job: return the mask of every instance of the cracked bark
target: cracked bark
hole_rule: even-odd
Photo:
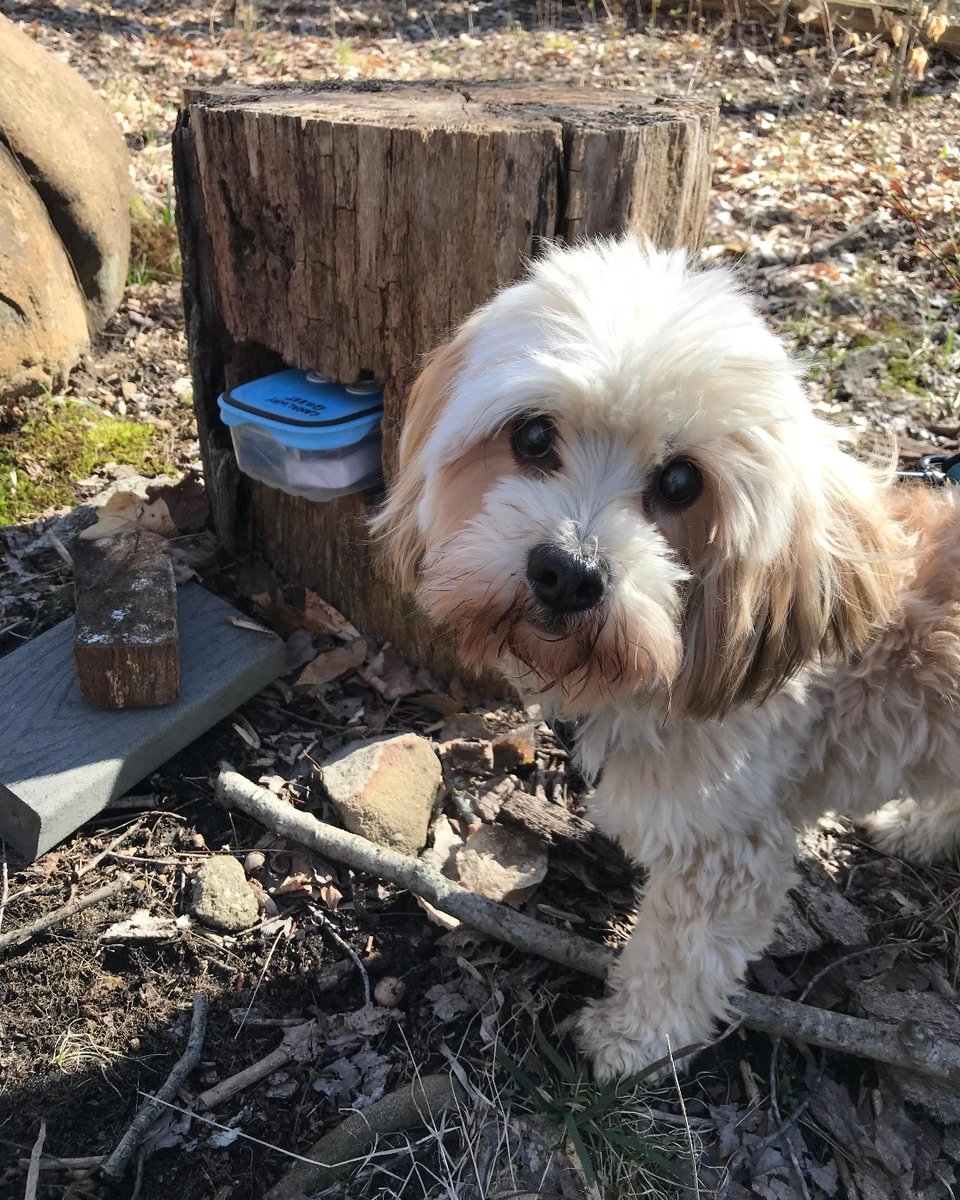
[[[316,588],[366,632],[388,639],[443,678],[456,670],[447,647],[430,635],[380,574],[364,538],[364,523],[377,496],[352,497],[327,505],[312,504],[240,477],[215,405],[222,388],[290,364],[348,381],[367,370],[385,383],[385,471],[390,478],[403,416],[403,398],[419,359],[473,308],[518,277],[545,238],[574,239],[635,229],[662,245],[696,245],[703,234],[715,122],[712,108],[695,102],[662,100],[641,94],[494,84],[376,85],[218,90],[189,92],[173,139],[179,222],[184,260],[184,298],[201,444],[217,531],[230,548],[260,550],[287,579]]]

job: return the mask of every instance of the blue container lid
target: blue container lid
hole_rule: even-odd
[[[312,450],[335,450],[354,445],[379,428],[383,412],[383,391],[369,391],[364,387],[352,391],[343,385],[324,381],[318,376],[301,370],[287,369],[228,390],[218,398],[222,421],[229,426],[252,424],[267,430],[276,441],[292,448]]]

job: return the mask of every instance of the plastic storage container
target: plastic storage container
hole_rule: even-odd
[[[381,477],[383,395],[379,385],[363,383],[352,387],[329,382],[314,373],[290,369],[232,388],[219,397],[220,416],[230,430],[240,470],[267,485],[313,501],[325,501],[362,490],[376,483]]]

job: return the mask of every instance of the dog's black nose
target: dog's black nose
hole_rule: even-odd
[[[550,544],[539,544],[530,551],[527,564],[527,577],[536,598],[555,615],[565,615],[589,610],[599,604],[603,597],[607,581],[607,569],[599,560],[566,551]]]

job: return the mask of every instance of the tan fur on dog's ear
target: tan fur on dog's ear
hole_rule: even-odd
[[[414,383],[407,401],[399,448],[397,472],[384,507],[371,522],[372,536],[383,541],[383,553],[404,591],[414,592],[424,548],[418,525],[418,510],[423,494],[425,480],[423,458],[424,447],[448,400],[454,383],[463,365],[468,345],[464,329],[452,341],[440,347],[430,355]]]
[[[822,503],[798,504],[792,536],[785,540],[785,551],[777,560],[757,566],[745,556],[729,556],[718,544],[707,549],[707,561],[695,564],[686,599],[684,621],[684,662],[670,700],[673,713],[703,718],[721,718],[739,703],[762,701],[806,664],[834,653],[847,660],[892,618],[904,569],[905,539],[883,499],[887,485],[868,468],[835,450],[825,454]]]

